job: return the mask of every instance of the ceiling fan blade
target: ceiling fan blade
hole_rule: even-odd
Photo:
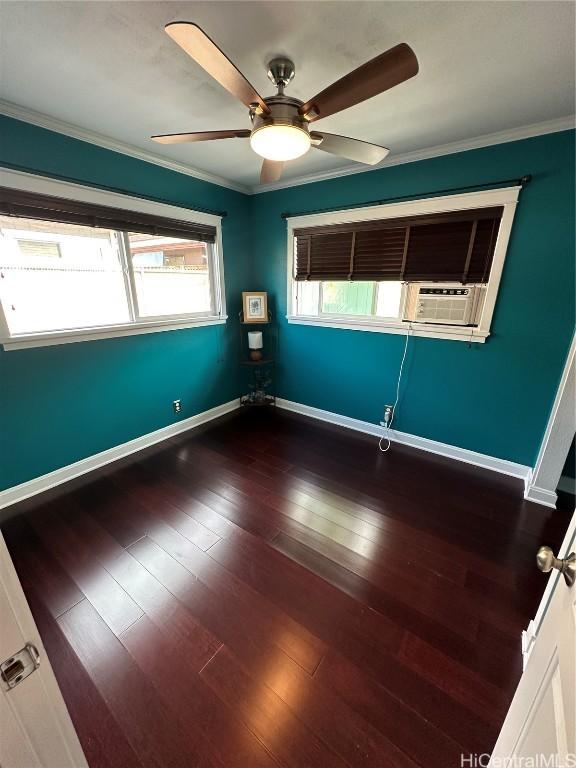
[[[374,165],[378,163],[382,160],[389,154],[390,150],[384,147],[359,140],[327,133],[311,132],[312,146],[335,155],[341,156],[354,161],[370,165]]]
[[[281,161],[264,160],[261,171],[260,178],[260,183],[263,184],[274,182],[280,179],[285,163]]]
[[[170,134],[152,136],[151,139],[156,142],[162,144],[174,144],[179,143],[204,141],[233,138],[247,138],[251,135],[251,130],[233,130],[211,131]]]
[[[348,74],[319,93],[300,107],[299,112],[309,120],[316,120],[346,109],[385,91],[416,75],[419,68],[418,61],[412,49],[407,44],[402,43],[381,54]]]
[[[188,22],[173,22],[165,25],[165,31],[176,43],[226,89],[248,107],[252,104],[258,104],[264,112],[268,113],[269,109],[261,97],[252,86],[219,47],[195,24]]]

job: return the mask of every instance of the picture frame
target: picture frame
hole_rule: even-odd
[[[242,291],[243,323],[267,323],[268,319],[267,292],[257,291]]]

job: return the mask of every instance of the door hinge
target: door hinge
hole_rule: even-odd
[[[10,690],[15,687],[39,667],[40,663],[40,657],[37,648],[31,643],[27,643],[23,648],[0,664],[0,676],[6,690]]]

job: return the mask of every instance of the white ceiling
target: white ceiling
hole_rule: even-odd
[[[420,74],[393,90],[318,123],[317,128],[390,146],[390,157],[575,114],[574,47],[575,5],[571,2],[536,1],[468,2],[216,2],[4,2],[0,6],[0,98],[21,106],[242,185],[257,185],[260,163],[244,139],[165,147],[150,142],[149,135],[159,133],[250,127],[246,109],[196,65],[162,30],[170,20],[194,20],[213,38],[264,96],[275,92],[266,75],[266,64],[274,55],[287,54],[296,62],[296,77],[287,92],[304,100],[372,57],[402,41],[409,43],[419,57]],[[288,165],[285,179],[351,167],[349,162],[315,150]]]

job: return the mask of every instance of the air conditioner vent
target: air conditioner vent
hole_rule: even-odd
[[[443,285],[435,284],[412,283],[407,286],[407,296],[404,313],[403,320],[412,322],[464,326],[477,325],[483,302],[485,290],[485,286],[481,285],[469,286],[450,284]]]

